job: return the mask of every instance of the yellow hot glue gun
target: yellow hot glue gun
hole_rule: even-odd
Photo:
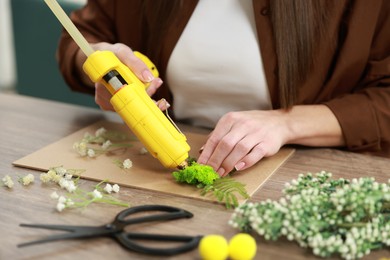
[[[103,83],[113,96],[110,101],[116,111],[141,142],[145,145],[146,149],[166,167],[169,168],[183,167],[188,157],[188,152],[190,148],[186,141],[186,137],[173,125],[157,106],[153,100],[146,93],[144,84],[133,74],[129,68],[119,61],[119,60],[112,52],[106,51],[94,51],[87,59],[83,66],[83,69],[93,82],[99,82]],[[148,64],[153,65],[146,57],[139,53],[134,53]],[[152,70],[158,76],[157,69]]]
[[[83,69],[93,82],[102,82],[112,95],[110,102],[118,114],[151,154],[160,161],[163,166],[167,168],[184,168],[187,164],[188,153],[190,149],[185,136],[163,113],[149,96],[146,92],[146,87],[129,68],[122,63],[111,51],[94,51],[59,5],[55,0],[44,0],[87,57],[87,59],[83,65]],[[134,52],[135,55],[145,62],[155,76],[158,77],[158,71],[150,60],[145,56],[138,52]]]

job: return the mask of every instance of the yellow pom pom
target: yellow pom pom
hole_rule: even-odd
[[[229,243],[229,255],[232,260],[250,260],[254,258],[256,254],[257,248],[256,242],[254,238],[248,234],[243,233],[239,233],[232,237]]]
[[[203,260],[225,260],[228,256],[228,245],[227,241],[223,236],[219,235],[208,235],[204,237],[200,240],[199,247],[199,251],[200,255]]]

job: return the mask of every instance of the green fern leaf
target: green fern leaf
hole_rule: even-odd
[[[208,193],[212,193],[216,199],[220,202],[224,202],[227,209],[233,208],[238,206],[238,200],[236,194],[240,195],[244,198],[249,198],[249,196],[245,189],[245,185],[229,177],[226,177],[215,180],[213,184],[207,185],[202,189],[201,193],[202,197]]]

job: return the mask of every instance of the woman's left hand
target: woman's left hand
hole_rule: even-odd
[[[217,124],[214,130],[210,135],[198,159],[198,163],[210,165],[217,171],[219,175],[224,176],[234,169],[239,170],[243,170],[252,166],[264,157],[268,157],[277,153],[286,142],[287,130],[285,119],[281,110],[272,110],[268,111],[253,111],[231,112],[223,116]]]
[[[325,105],[320,104],[318,105],[304,105],[294,106],[288,110],[279,110],[231,112],[223,116],[217,124],[214,130],[210,135],[198,159],[198,163],[211,165],[222,177],[234,169],[238,170],[243,170],[252,166],[264,157],[268,157],[277,153],[284,144],[296,144],[317,147],[336,147],[346,146],[341,127],[334,113]]]

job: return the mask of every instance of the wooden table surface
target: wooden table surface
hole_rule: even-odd
[[[55,210],[55,203],[48,197],[54,188],[40,183],[39,176],[40,172],[12,166],[12,162],[70,134],[79,129],[102,119],[118,120],[116,115],[89,108],[10,94],[0,94],[0,178],[10,174],[15,182],[14,189],[0,188],[0,259],[146,259],[159,259],[163,257],[154,257],[138,254],[128,251],[109,238],[101,238],[86,240],[73,240],[49,243],[21,248],[17,248],[17,244],[41,238],[54,232],[50,231],[18,227],[20,223],[39,223],[85,225],[100,225],[110,222],[117,213],[124,208],[102,204],[93,204],[84,209],[76,209],[66,210],[60,213]],[[371,176],[384,183],[390,178],[390,159],[368,156],[331,149],[300,149],[257,191],[250,201],[258,201],[266,199],[278,199],[285,184],[295,178],[301,173],[316,172],[323,170],[332,172],[335,178],[343,177],[350,179],[356,177]],[[193,235],[220,234],[229,239],[238,232],[227,224],[233,212],[217,204],[148,191],[122,187],[119,196],[121,200],[128,201],[132,206],[148,204],[161,204],[183,208],[193,213],[194,218],[163,223],[141,228],[149,232]],[[312,255],[310,251],[300,247],[295,243],[284,240],[276,242],[267,242],[256,236],[258,244],[257,259],[321,259]],[[16,178],[31,173],[35,176],[35,183],[26,187],[18,183]],[[373,251],[366,259],[390,258],[389,250]],[[197,250],[166,259],[200,259]],[[83,180],[82,186],[89,187],[97,183]]]

